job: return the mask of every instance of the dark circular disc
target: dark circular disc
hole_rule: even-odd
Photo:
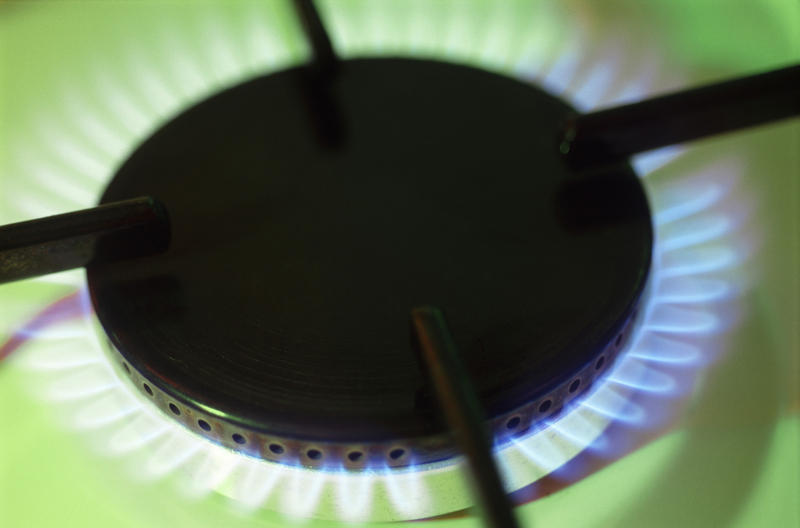
[[[643,188],[627,163],[597,174],[575,175],[560,162],[555,142],[558,125],[573,108],[531,85],[477,69],[431,61],[378,59],[345,61],[333,81],[317,81],[303,68],[286,70],[227,89],[176,117],[141,145],[115,175],[102,198],[102,203],[150,194],[165,204],[172,224],[172,245],[164,255],[92,264],[87,273],[96,313],[123,361],[136,371],[135,383],[156,391],[161,407],[197,431],[232,446],[266,442],[253,450],[284,453],[286,442],[296,438],[310,445],[339,442],[365,446],[439,436],[445,429],[409,341],[409,311],[419,305],[441,307],[490,420],[500,420],[535,402],[544,412],[587,388],[595,374],[574,378],[614,359],[597,361],[626,329],[648,273],[652,240],[650,215]],[[546,406],[537,402],[557,390],[567,396]],[[520,424],[514,415],[507,427]]]

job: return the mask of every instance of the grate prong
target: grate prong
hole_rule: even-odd
[[[143,256],[161,252],[168,248],[170,237],[169,221],[165,207],[152,197],[141,197],[101,205],[93,208],[16,223],[0,227],[0,284],[86,266],[97,259],[114,260]]]
[[[567,120],[558,138],[558,146],[567,163],[574,168],[583,169],[617,163],[635,154],[658,148],[800,115],[800,64],[789,67],[678,92],[626,105],[575,116]]]
[[[491,446],[476,392],[460,359],[452,336],[441,311],[434,307],[418,307],[411,311],[411,326],[412,342],[417,351],[435,392],[437,400],[461,450],[467,459],[474,494],[487,528],[514,528],[518,526],[510,501],[506,494],[492,455]]]
[[[313,67],[320,74],[324,76],[328,76],[335,72],[338,67],[339,61],[332,44],[321,17],[313,1],[314,0],[294,0],[294,5],[312,49],[313,57]]]

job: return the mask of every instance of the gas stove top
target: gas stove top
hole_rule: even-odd
[[[75,134],[61,131],[55,118],[27,119],[48,155],[10,136],[7,174],[27,172],[38,182],[26,190],[22,179],[9,179],[8,221],[76,209],[94,202],[87,190],[107,187],[109,171],[116,173],[103,202],[154,194],[168,205],[172,248],[143,267],[128,257],[90,264],[87,291],[79,274],[69,272],[8,286],[11,339],[2,348],[19,382],[62,401],[60,413],[72,425],[87,429],[100,451],[122,453],[139,475],[165,477],[206,496],[198,503],[173,490],[173,515],[197,520],[186,508],[202,508],[223,523],[242,505],[250,513],[241,523],[291,523],[268,512],[354,521],[417,518],[458,510],[470,504],[458,461],[423,376],[408,346],[408,307],[427,302],[442,305],[490,423],[501,473],[516,502],[534,501],[516,510],[525,523],[547,508],[606,478],[626,480],[648,465],[680,455],[681,435],[711,453],[696,432],[728,415],[708,391],[719,371],[735,380],[748,364],[731,340],[754,326],[751,299],[772,284],[762,270],[782,267],[763,255],[774,226],[760,208],[772,185],[796,170],[797,158],[760,162],[759,135],[797,136],[791,123],[633,157],[650,205],[628,209],[641,187],[632,172],[575,186],[571,175],[555,175],[561,161],[545,161],[549,147],[520,142],[528,123],[554,129],[567,112],[543,120],[548,103],[534,103],[530,117],[515,111],[529,102],[562,97],[580,111],[649,95],[654,86],[688,86],[690,59],[672,82],[652,81],[657,45],[632,76],[618,64],[637,55],[609,36],[606,57],[587,51],[585,39],[605,42],[603,14],[546,5],[517,5],[518,11],[477,4],[460,18],[458,8],[440,13],[465,25],[480,23],[480,9],[500,18],[534,12],[573,31],[562,47],[540,35],[511,49],[511,38],[489,32],[482,52],[452,44],[428,47],[436,32],[421,36],[420,8],[394,7],[414,21],[407,43],[391,32],[359,43],[354,17],[322,4],[338,49],[346,55],[410,55],[424,60],[363,59],[343,62],[332,86],[333,107],[302,113],[303,101],[327,99],[305,89],[304,66],[236,87],[183,115],[129,155],[161,120],[245,76],[281,68],[264,62],[282,56],[282,64],[305,61],[299,45],[282,55],[274,39],[302,39],[282,6],[263,19],[262,4],[244,3],[224,8],[206,4],[204,36],[212,39],[208,73],[195,65],[175,30],[164,34],[183,100],[138,48],[128,53],[138,95],[116,85],[105,68],[96,77],[113,116],[92,113],[92,100],[72,92],[59,107]],[[336,357],[312,353],[315,384],[278,374],[267,392],[239,387],[247,372],[225,372],[267,339],[279,366],[322,342]],[[772,441],[779,452],[797,431],[793,421],[774,418],[786,406],[764,397],[766,424],[758,440],[743,432],[725,460],[746,463],[739,447]],[[530,254],[498,259],[526,237],[513,211],[546,210],[556,202],[555,231]],[[220,248],[215,269],[236,269],[227,284],[186,290],[193,277],[207,276],[187,243],[199,232]],[[212,153],[221,143],[241,154],[224,187],[234,190],[254,178],[291,169],[292,179],[271,178],[267,194],[215,191],[216,176],[231,165]],[[285,236],[267,227],[277,246],[257,246],[226,231],[225,217],[257,218],[264,214],[286,230]],[[402,152],[431,152],[418,160],[386,151],[380,111],[384,96],[394,100],[393,133]],[[396,277],[393,291],[343,285],[335,263],[346,269],[361,266],[358,277]],[[542,342],[541,330],[508,327],[508,319],[544,304],[553,318]],[[264,270],[276,312],[265,320],[263,308],[228,301],[245,299]],[[212,29],[235,16],[251,25],[249,53],[236,52],[234,36]],[[627,277],[632,288],[616,309],[574,296],[606,297],[601,290]],[[546,342],[559,343],[557,367],[540,362],[524,373],[525,346],[547,349]],[[411,390],[411,421],[392,410],[392,380]],[[337,366],[376,360],[372,389]],[[217,315],[175,319],[187,295],[216,310]],[[402,207],[422,196],[437,198],[429,213],[423,198],[394,239],[391,227]],[[419,256],[439,269],[469,261],[469,270],[425,281]],[[319,298],[340,300],[333,306],[318,306],[294,322],[283,319],[288,301],[312,307]],[[210,342],[230,340],[229,361],[193,355]],[[264,131],[275,152],[262,158],[243,143]],[[507,167],[524,167],[529,147],[542,174],[533,181]],[[325,180],[312,168],[344,144],[351,153],[326,166]],[[269,258],[277,253],[318,267],[294,272]],[[253,394],[291,406],[264,417]],[[319,153],[298,153],[293,128],[312,128],[307,148]],[[159,489],[115,481],[118,491],[142,497]],[[496,307],[484,322],[474,319],[471,297]],[[46,20],[50,13],[10,6],[10,16]],[[598,311],[564,317],[557,306],[596,306]],[[566,248],[587,254],[548,264],[548,255]],[[283,198],[261,211],[241,203],[240,196],[262,204],[277,194]],[[328,187],[323,199],[310,204],[302,189]],[[299,114],[280,101],[285,92],[299,96]],[[693,387],[700,387],[694,407],[678,422]],[[178,339],[167,363],[153,352]],[[478,258],[453,253],[472,246],[483,248]],[[655,235],[652,270],[650,264],[650,207]],[[783,475],[770,480],[790,489],[798,483]],[[749,175],[762,165],[767,179],[756,184]],[[488,237],[462,229],[472,218]],[[395,344],[386,338],[395,326],[406,326]],[[484,174],[494,187],[465,185]],[[306,296],[309,276],[324,295]],[[344,357],[350,349],[393,351]],[[190,183],[172,174],[209,174]],[[209,389],[221,379],[234,380],[227,390]],[[113,372],[102,350],[109,335]],[[120,481],[126,473],[121,464],[107,479]],[[209,333],[221,321],[236,332]],[[106,330],[94,329],[93,303]],[[578,333],[562,322],[598,328]],[[488,303],[482,278],[498,298]],[[525,383],[544,370],[548,382]],[[608,514],[637,519],[623,507]],[[631,234],[642,217],[640,244]],[[25,19],[10,19],[9,26],[25,28]],[[216,510],[220,495],[235,501]],[[796,307],[796,296],[788,297],[786,314]],[[361,398],[385,389],[377,401]],[[338,117],[315,122],[318,112]],[[376,201],[374,191],[395,190]],[[218,220],[197,213],[217,210]],[[712,382],[701,378],[711,364]],[[522,81],[485,73],[486,68]],[[651,523],[671,524],[664,514]],[[777,385],[797,387],[793,377]],[[236,105],[252,100],[245,114]],[[584,345],[563,345],[580,336]],[[146,19],[147,6],[133,9]],[[253,130],[239,139],[232,131]]]

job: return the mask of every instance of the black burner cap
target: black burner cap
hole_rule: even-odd
[[[652,242],[650,213],[642,186],[627,163],[596,174],[574,174],[560,162],[555,144],[559,123],[574,109],[533,86],[481,70],[439,62],[399,59],[345,60],[336,78],[320,85],[301,67],[261,77],[224,91],[179,115],[142,144],[120,169],[103,196],[102,203],[150,194],[166,204],[172,223],[172,245],[166,253],[141,259],[94,263],[87,272],[96,313],[136,384],[188,427],[219,442],[267,458],[313,461],[360,446],[370,456],[383,449],[393,464],[440,459],[453,451],[409,342],[409,310],[418,305],[436,305],[443,310],[494,429],[525,429],[584,390],[612,362],[641,294],[649,268]]]

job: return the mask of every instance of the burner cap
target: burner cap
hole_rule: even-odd
[[[611,364],[632,318],[649,269],[652,240],[650,215],[643,188],[627,163],[590,176],[575,174],[562,164],[555,146],[557,127],[573,108],[533,86],[478,69],[431,61],[379,59],[344,61],[336,78],[323,84],[302,68],[289,69],[229,88],[179,115],[142,144],[112,179],[101,202],[151,195],[165,203],[172,221],[172,245],[166,253],[134,260],[93,263],[87,274],[95,308],[121,363],[139,389],[193,431],[255,456],[312,466],[337,460],[352,468],[381,457],[392,466],[449,458],[455,452],[409,342],[409,311],[419,305],[438,305],[444,312],[495,432],[519,432],[554,412],[585,389]]]

